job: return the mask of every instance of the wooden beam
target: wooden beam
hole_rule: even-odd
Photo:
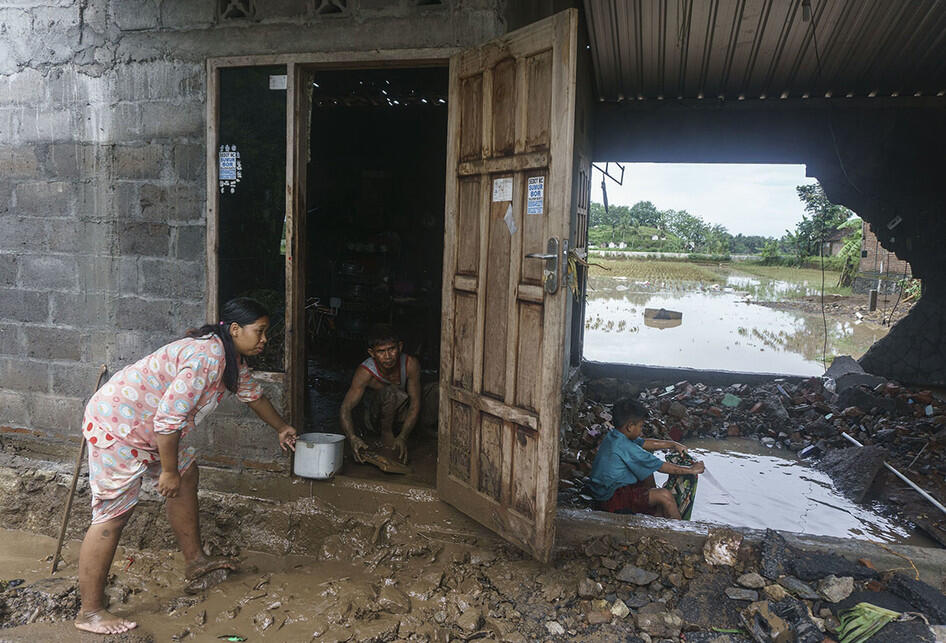
[[[465,176],[501,173],[505,174],[529,170],[547,169],[549,165],[549,154],[545,152],[535,152],[501,157],[462,162],[459,166],[458,175]]]
[[[411,68],[447,66],[451,56],[461,50],[455,47],[362,51],[320,52],[277,54],[264,54],[208,58],[208,65],[214,68],[256,66],[285,65],[293,64],[302,65],[315,65],[327,69],[335,68],[354,69],[413,67]]]
[[[446,399],[454,399],[470,407],[479,412],[484,412],[514,423],[533,431],[538,431],[538,417],[533,413],[505,404],[501,401],[482,395],[470,392],[450,385]]]
[[[216,322],[219,317],[219,287],[218,258],[219,236],[218,226],[219,196],[217,159],[219,103],[219,71],[208,61],[207,67],[206,132],[206,263],[206,289],[205,296],[206,322]]]

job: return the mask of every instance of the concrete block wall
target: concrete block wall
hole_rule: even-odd
[[[205,320],[205,114],[207,57],[280,53],[470,46],[504,32],[501,0],[447,0],[433,5],[417,0],[258,0],[255,19],[221,19],[222,0],[0,0],[0,218],[0,432],[26,431],[43,439],[76,438],[83,406],[103,362],[114,371]],[[229,462],[273,459],[277,454],[269,430],[241,407],[221,409],[194,437],[206,456]],[[266,384],[271,400],[282,407],[284,392],[279,384]]]

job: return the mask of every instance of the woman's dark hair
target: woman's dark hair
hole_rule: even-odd
[[[639,401],[629,398],[624,398],[615,402],[612,411],[612,422],[614,427],[618,429],[622,428],[630,421],[641,421],[647,419],[648,411]]]
[[[197,338],[212,334],[220,338],[223,344],[225,353],[225,368],[223,376],[223,382],[227,389],[235,394],[238,388],[240,357],[229,331],[230,325],[235,322],[242,327],[253,323],[263,317],[269,317],[269,312],[259,301],[246,297],[238,297],[228,301],[224,304],[219,322],[208,324],[196,329],[191,329],[185,334],[189,337]]]

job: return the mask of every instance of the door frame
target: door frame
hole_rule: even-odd
[[[259,378],[285,386],[287,422],[300,428],[304,422],[305,329],[305,236],[306,222],[305,187],[310,115],[309,94],[302,90],[302,81],[311,71],[399,68],[448,67],[451,56],[460,51],[460,47],[380,50],[249,55],[207,58],[206,63],[206,87],[205,148],[206,170],[206,275],[205,307],[208,320],[216,320],[219,315],[219,274],[217,261],[219,246],[219,199],[217,158],[220,91],[220,70],[224,68],[285,65],[287,79],[286,102],[286,249],[286,291],[284,373],[259,373]]]

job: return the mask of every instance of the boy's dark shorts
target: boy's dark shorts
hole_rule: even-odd
[[[613,513],[630,514],[640,514],[655,515],[656,507],[649,504],[649,490],[656,488],[654,477],[652,475],[637,483],[618,488],[609,500],[598,503],[599,509]]]

